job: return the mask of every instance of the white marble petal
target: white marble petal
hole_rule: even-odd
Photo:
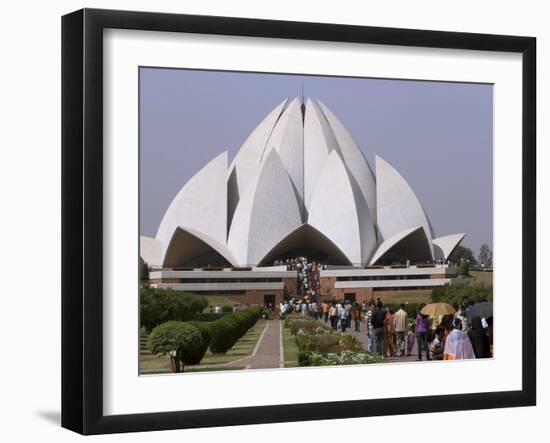
[[[271,150],[276,150],[291,181],[300,206],[303,204],[304,188],[304,170],[303,137],[304,133],[301,106],[301,102],[297,97],[288,103],[288,104],[278,120],[267,142],[265,151],[262,157],[262,161],[266,160]]]
[[[231,251],[240,265],[255,265],[280,241],[302,224],[300,207],[296,198],[291,181],[278,154],[274,148],[268,154],[251,186],[244,193],[236,209],[228,239],[228,247]]]
[[[373,217],[376,221],[376,180],[371,167],[358,146],[349,132],[331,110],[321,102],[319,101],[320,107],[330,126],[338,144],[344,161],[348,169],[355,179],[361,191]]]
[[[304,141],[303,146],[304,168],[304,184],[305,206],[308,211],[311,205],[311,201],[315,193],[322,169],[324,166],[328,157],[334,149],[339,152],[338,143],[324,116],[317,106],[314,101],[308,98],[306,103],[304,123]]]
[[[151,267],[162,267],[162,242],[154,238],[149,237],[145,236],[140,236],[140,257]]]
[[[174,231],[171,239],[163,259],[163,267],[169,267],[182,266],[188,261],[196,257],[214,250],[233,266],[236,266],[237,261],[229,249],[225,245],[203,233],[194,229],[183,226],[178,226]]]
[[[438,259],[447,260],[454,250],[460,243],[464,238],[466,234],[464,233],[460,233],[458,234],[453,234],[433,239],[435,258]]]
[[[365,241],[372,241],[371,250],[376,244],[374,237],[374,229],[366,205],[361,206],[356,200],[352,182],[338,152],[334,149],[326,161],[320,173],[316,188],[310,204],[308,223],[322,233],[338,246],[352,264],[364,264],[366,260],[362,240],[362,227],[370,228],[371,236],[366,238]]]
[[[226,243],[227,223],[227,186],[226,182],[227,164],[227,152],[224,152],[213,159],[187,182],[172,201],[162,220],[156,235],[156,239],[162,242],[162,254],[163,260],[168,246],[177,227],[184,226],[204,234],[222,244]]]
[[[258,170],[259,164],[266,148],[268,140],[287,103],[288,99],[285,99],[268,114],[249,135],[237,153],[228,170],[228,207],[229,221],[231,221],[234,211],[242,194],[250,181]]]
[[[421,226],[417,226],[415,227],[409,228],[393,235],[383,242],[378,248],[375,253],[370,260],[370,265],[374,264],[385,254],[402,241],[408,237],[412,234],[422,230],[424,228]],[[425,231],[424,236],[425,238]]]
[[[377,225],[383,241],[413,226],[422,226],[427,234],[433,260],[433,246],[431,242],[433,235],[430,222],[421,204],[412,189],[403,177],[387,162],[380,157],[376,155],[376,168],[377,184],[376,188],[377,198]]]

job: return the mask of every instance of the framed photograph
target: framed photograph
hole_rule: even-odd
[[[62,17],[62,426],[83,434],[93,434],[524,406],[536,405],[536,177],[536,42],[536,38],[237,18],[84,9]],[[345,381],[328,390],[332,380]]]

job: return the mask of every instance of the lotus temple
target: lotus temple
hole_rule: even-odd
[[[436,237],[427,214],[412,188],[394,167],[377,155],[373,169],[343,124],[324,104],[313,99],[286,99],[269,113],[250,134],[230,164],[226,151],[214,158],[184,184],[167,209],[154,238],[140,237],[140,258],[148,266],[150,285],[197,293],[218,294],[244,304],[279,303],[283,298],[304,296],[295,269],[287,264],[297,257],[304,257],[315,262],[318,286],[313,295],[322,299],[334,298],[361,301],[404,290],[426,291],[436,286],[450,284],[454,276],[447,259],[464,237],[463,233]]]

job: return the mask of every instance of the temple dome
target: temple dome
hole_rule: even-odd
[[[201,169],[183,186],[166,211],[155,238],[141,237],[141,257],[148,264],[161,267],[204,265],[214,258],[230,266],[248,266],[269,265],[269,260],[283,257],[299,247],[306,250],[319,251],[344,265],[369,265],[393,257],[414,261],[446,260],[466,234],[454,234],[436,238],[425,210],[409,184],[389,163],[376,156],[376,176],[353,137],[326,105],[309,97],[305,103],[296,98],[284,100],[271,111],[249,135],[229,166],[226,152],[221,153]]]

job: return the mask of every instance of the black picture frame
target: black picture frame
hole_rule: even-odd
[[[64,16],[62,20],[62,426],[82,434],[93,434],[327,419],[526,406],[536,405],[536,325],[535,321],[536,293],[536,38],[526,37],[371,27],[207,16],[83,9]],[[291,404],[107,416],[103,412],[102,274],[103,174],[102,168],[103,150],[103,88],[103,30],[108,28],[290,39],[509,52],[522,54],[523,77],[522,118],[523,198],[522,303],[522,390],[513,391],[300,404]]]

